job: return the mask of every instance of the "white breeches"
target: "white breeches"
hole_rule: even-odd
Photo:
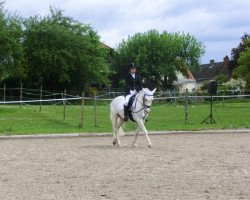
[[[128,104],[130,97],[134,95],[135,94],[137,94],[136,90],[133,91],[131,90],[129,95],[126,96],[125,99],[124,105],[127,106],[128,106]]]
[[[133,94],[130,94],[126,96],[125,99],[124,105],[127,106],[128,106],[128,104],[129,100],[132,95]]]

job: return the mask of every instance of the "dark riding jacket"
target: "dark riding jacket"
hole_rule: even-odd
[[[130,73],[126,76],[125,81],[126,86],[125,91],[125,96],[130,94],[130,90],[136,90],[138,93],[141,89],[142,90],[141,82],[140,77],[135,74],[135,78],[134,79],[131,73]]]

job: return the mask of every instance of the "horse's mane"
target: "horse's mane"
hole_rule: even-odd
[[[155,91],[152,91],[147,88],[144,88],[138,93],[142,92],[147,95],[153,95]]]

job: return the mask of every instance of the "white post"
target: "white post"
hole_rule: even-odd
[[[97,127],[97,97],[95,93],[94,100],[94,124],[95,122],[94,126]]]
[[[83,121],[84,107],[84,92],[82,92],[82,107],[81,114],[81,118],[79,126],[80,127],[84,126],[83,125]]]
[[[189,122],[188,117],[188,89],[186,89],[185,102],[185,124],[188,124],[188,120]]]
[[[63,112],[63,119],[67,118],[66,117],[66,99],[65,101],[66,97],[66,89],[64,90],[63,99],[64,97],[63,102],[64,109]]]

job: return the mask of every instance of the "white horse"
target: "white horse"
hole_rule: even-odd
[[[143,88],[137,95],[136,93],[135,99],[132,105],[131,110],[132,115],[133,119],[137,122],[137,128],[132,146],[135,147],[137,146],[136,142],[138,134],[140,130],[144,133],[148,141],[148,147],[152,147],[152,144],[148,136],[148,132],[145,127],[144,123],[147,116],[151,109],[149,108],[151,107],[154,96],[153,96],[156,90],[151,91],[147,88]],[[112,123],[113,133],[113,144],[119,146],[120,146],[120,142],[119,137],[123,132],[122,126],[124,122],[123,120],[124,116],[124,105],[125,97],[123,96],[118,96],[111,102],[110,107],[110,118]]]

